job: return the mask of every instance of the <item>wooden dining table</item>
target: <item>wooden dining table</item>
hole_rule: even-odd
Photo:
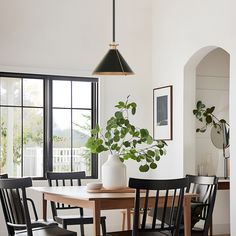
[[[94,236],[100,236],[100,222],[101,210],[123,209],[127,209],[127,215],[129,218],[130,209],[134,207],[134,202],[135,194],[133,190],[129,189],[122,190],[118,190],[111,192],[88,192],[86,186],[65,186],[61,187],[32,187],[33,190],[41,192],[43,197],[42,199],[43,201],[43,217],[46,221],[47,217],[47,201],[52,201],[67,204],[84,208],[92,209],[94,222],[93,227]],[[185,236],[191,236],[191,199],[197,195],[186,193],[184,197],[183,208],[184,206],[184,228]],[[155,200],[155,195],[150,194],[149,207],[153,207]],[[161,202],[162,197],[160,195],[159,204],[165,204]],[[172,201],[171,197],[169,197],[170,202]],[[142,201],[142,193],[141,195],[141,203]],[[143,197],[144,200],[144,194]]]

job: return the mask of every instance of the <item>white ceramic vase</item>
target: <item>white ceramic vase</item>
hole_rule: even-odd
[[[108,157],[107,161],[102,165],[102,179],[103,187],[106,189],[119,189],[127,187],[126,169],[126,165],[121,162],[119,158],[119,155],[117,154],[111,155],[111,153]]]

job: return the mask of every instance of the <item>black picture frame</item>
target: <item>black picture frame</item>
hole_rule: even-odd
[[[173,87],[174,86],[171,85],[167,86],[156,88],[153,89],[153,138],[156,140],[161,140],[159,139],[166,140],[172,140],[173,136],[172,131],[173,130],[172,125],[173,127],[172,120],[172,99]]]

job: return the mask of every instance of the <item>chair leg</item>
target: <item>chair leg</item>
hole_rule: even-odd
[[[106,236],[107,235],[106,232],[106,224],[105,219],[102,219],[101,222],[102,232],[102,236]]]
[[[65,229],[67,229],[67,225],[63,220],[62,222],[62,227]]]
[[[84,224],[80,224],[80,226],[81,236],[85,236],[84,229]]]
[[[209,226],[210,230],[210,236],[214,235],[213,234],[213,224],[212,219],[211,217],[210,228]]]
[[[125,226],[126,214],[126,210],[122,210],[124,211],[121,211],[122,217],[122,225],[121,228],[123,232],[125,230]]]
[[[127,229],[130,230],[131,228],[131,216],[132,212],[131,214],[131,209],[127,209]]]

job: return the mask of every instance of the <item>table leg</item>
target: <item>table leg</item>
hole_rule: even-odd
[[[127,229],[130,230],[131,230],[131,209],[127,209]]]
[[[93,219],[94,221],[93,226],[94,236],[100,236],[100,222],[101,212],[100,201],[96,201],[95,199],[93,209]]]
[[[187,236],[191,236],[191,197],[189,196],[185,196],[184,199],[184,235]]]
[[[42,200],[43,202],[42,201],[43,209],[43,218],[46,222],[47,218],[47,200],[44,199],[44,193],[43,196]]]

